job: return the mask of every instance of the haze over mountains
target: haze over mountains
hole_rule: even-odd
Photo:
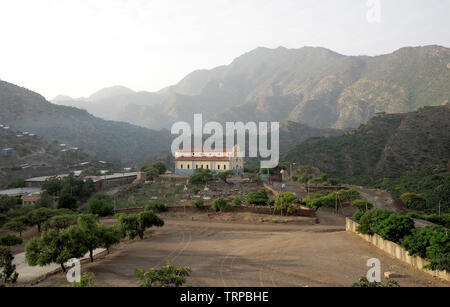
[[[363,56],[344,56],[324,48],[305,47],[300,49],[288,49],[280,47],[276,49],[258,48],[235,59],[230,65],[218,67],[211,70],[201,70],[191,73],[177,84],[155,93],[134,91],[118,86],[101,90],[88,98],[76,99],[59,95],[53,102],[85,109],[95,115],[107,119],[123,121],[152,129],[170,128],[174,121],[192,121],[193,113],[203,113],[204,120],[231,121],[291,121],[318,128],[353,129],[368,121],[378,112],[401,113],[414,111],[424,106],[436,106],[448,104],[450,95],[450,48],[432,46],[403,48],[390,54],[373,57]]]

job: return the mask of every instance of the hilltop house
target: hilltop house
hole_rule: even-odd
[[[193,149],[185,151],[180,150],[175,153],[175,174],[182,175],[191,175],[198,169],[205,169],[210,170],[213,172],[219,172],[232,171],[237,174],[240,174],[244,172],[244,159],[238,155],[238,147],[236,144],[232,149],[214,150]]]

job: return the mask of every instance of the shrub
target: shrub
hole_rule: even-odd
[[[204,206],[204,201],[202,200],[198,200],[192,203],[192,208],[197,209],[202,209]]]
[[[176,267],[169,262],[168,264],[160,269],[155,269],[153,268],[148,271],[136,270],[135,276],[141,283],[141,287],[181,287],[186,281],[186,277],[190,275],[191,270],[190,267]]]
[[[402,238],[411,234],[411,232],[414,228],[414,220],[406,216],[400,215],[391,214],[388,218],[382,221],[379,225],[379,229],[377,232],[383,239],[393,241],[391,242],[399,243]]]
[[[61,196],[58,201],[58,209],[65,209],[76,210],[79,206],[79,204],[76,198],[68,194],[65,194]]]
[[[358,283],[355,283],[351,286],[355,288],[359,288],[386,287],[390,288],[395,287],[400,287],[400,286],[397,281],[392,280],[388,280],[384,283],[378,282],[369,282],[367,278],[362,276]]]
[[[237,197],[235,197],[232,202],[232,205],[235,206],[240,206],[242,205],[242,201],[241,198]]]
[[[71,287],[78,288],[83,288],[96,287],[96,282],[94,273],[90,272],[84,272],[80,279],[80,282],[76,282],[72,283]]]
[[[374,206],[370,203],[369,203],[364,199],[360,199],[353,201],[351,204],[351,206],[356,208],[361,212],[366,212],[372,209],[373,207]]]
[[[357,212],[353,215],[353,220],[359,223],[361,219],[364,214],[364,213],[359,211]]]
[[[376,233],[379,229],[379,223],[387,218],[394,213],[391,213],[391,212],[379,209],[373,209],[364,214],[360,219],[360,226],[358,226],[357,230],[359,233],[372,235]]]
[[[98,215],[104,217],[104,216],[108,216],[114,214],[114,207],[112,204],[112,200],[110,196],[103,194],[98,194],[94,196],[88,201],[87,208],[88,213]]]
[[[217,212],[221,211],[221,212],[230,210],[231,208],[231,207],[228,203],[226,199],[222,197],[219,198],[213,201],[212,205],[212,209],[216,211]]]
[[[250,204],[259,205],[266,205],[269,199],[267,191],[263,188],[257,192],[249,193],[246,198],[247,200]]]
[[[161,212],[165,212],[168,211],[168,208],[163,202],[159,201],[152,201],[145,207],[145,211],[152,211],[157,213]]]

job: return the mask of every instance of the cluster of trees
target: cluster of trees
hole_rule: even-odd
[[[77,217],[77,223],[67,228],[61,229],[51,229],[44,231],[39,239],[31,239],[25,247],[26,257],[27,263],[31,266],[45,266],[54,263],[59,263],[65,273],[64,263],[73,258],[82,258],[88,251],[92,263],[94,261],[93,254],[94,250],[98,248],[105,248],[108,250],[113,245],[119,243],[123,236],[119,226],[114,226],[108,227],[99,223],[98,216],[90,214],[82,214]]]
[[[141,168],[141,171],[145,173],[146,173],[147,180],[148,179],[152,179],[158,176],[166,173],[167,169],[166,165],[164,163],[160,162],[154,164],[145,166]]]
[[[246,201],[247,199],[248,203],[255,205],[268,205],[269,199],[269,197],[267,191],[263,188],[262,187],[259,191],[250,193],[246,196]]]
[[[201,184],[205,184],[213,180],[214,178],[214,176],[211,170],[205,169],[199,169],[195,170],[194,174],[190,176],[189,180],[189,184],[197,185]]]
[[[310,195],[303,200],[303,203],[307,206],[316,210],[322,207],[330,208],[334,208],[338,202],[343,203],[352,201],[356,200],[360,198],[359,192],[355,189],[350,189],[348,190],[341,190],[336,192],[328,191],[321,191],[317,193]]]
[[[87,199],[95,190],[94,182],[90,179],[85,180],[82,178],[78,178],[71,174],[69,176],[62,178],[57,177],[53,177],[49,179],[43,184],[42,189],[46,191],[50,195],[55,196],[59,196],[58,203],[58,208],[63,208],[75,210],[79,207],[79,202],[84,199]]]
[[[450,270],[450,237],[447,228],[439,226],[420,228],[415,228],[413,218],[410,216],[400,215],[387,211],[379,209],[373,209],[365,213],[359,212],[355,214],[354,219],[361,224],[357,229],[358,232],[371,235],[376,234],[380,235],[383,239],[392,241],[400,245],[406,249],[411,256],[419,256],[428,259],[430,262],[429,269]]]
[[[76,217],[76,213],[68,209],[51,209],[43,207],[35,209],[32,207],[25,207],[9,212],[8,215],[9,221],[4,224],[3,227],[9,230],[17,233],[21,236],[23,231],[24,231],[30,227],[36,226],[38,231],[40,233],[43,227],[46,229],[51,228],[59,228],[65,225],[72,224]]]
[[[53,263],[59,264],[65,273],[64,263],[73,258],[82,258],[85,254],[89,253],[90,261],[94,262],[94,251],[98,248],[104,248],[109,252],[110,247],[119,243],[123,238],[127,237],[131,240],[138,236],[143,240],[145,231],[152,226],[162,227],[165,223],[152,210],[134,214],[118,214],[116,217],[120,223],[113,226],[106,226],[100,223],[98,215],[90,214],[79,214],[75,224],[65,228],[60,228],[48,229],[42,233],[40,239],[31,239],[25,247],[26,257],[27,263],[32,266],[44,266]]]

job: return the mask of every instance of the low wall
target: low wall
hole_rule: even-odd
[[[407,263],[420,270],[435,277],[437,277],[450,282],[450,276],[449,272],[445,271],[429,270],[424,267],[430,263],[428,261],[420,257],[414,256],[410,256],[408,252],[403,248],[397,244],[393,242],[384,239],[376,234],[372,235],[360,234],[356,230],[359,224],[347,217],[346,222],[346,231],[352,232],[358,235],[366,241],[371,243],[380,249],[384,251],[390,255],[406,263]]]
[[[234,212],[263,214],[272,215],[273,213],[273,208],[265,206],[257,206],[253,207],[245,206],[233,206],[229,212]],[[176,213],[184,212],[188,213],[209,212],[215,212],[211,207],[207,205],[200,209],[192,208],[190,204],[185,205],[187,206],[173,206],[168,208],[168,212],[178,212]],[[296,216],[311,217],[315,219],[316,215],[315,211],[309,208],[297,207],[294,213],[289,214],[289,216]],[[145,209],[141,208],[130,208],[128,209],[119,209],[115,210],[115,213],[128,213],[126,214],[141,212]]]

